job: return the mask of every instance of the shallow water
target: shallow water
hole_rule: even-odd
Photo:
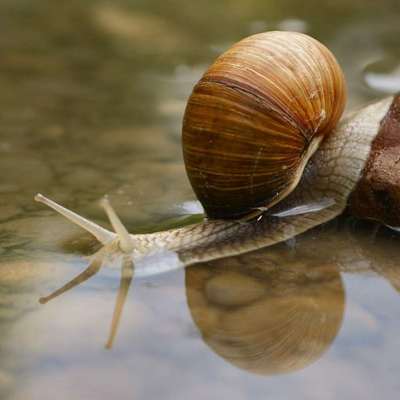
[[[206,66],[222,51],[242,36],[269,29],[299,30],[316,36],[337,54],[349,82],[350,108],[387,94],[399,79],[400,4],[397,0],[373,1],[298,2],[287,0],[278,2],[226,0],[218,2],[102,0],[58,2],[51,0],[2,0],[0,7],[0,167],[3,173],[0,182],[0,397],[6,399],[151,399],[155,398],[180,399],[310,399],[397,398],[399,392],[400,270],[399,233],[344,217],[279,246],[249,254],[142,279],[133,279],[112,348],[105,350],[120,282],[120,270],[105,268],[81,285],[42,306],[38,301],[86,268],[88,255],[98,248],[96,241],[32,199],[39,191],[105,226],[109,225],[97,201],[106,193],[131,232],[144,232],[185,224],[198,209],[184,172],[180,148],[180,125],[186,97]]]

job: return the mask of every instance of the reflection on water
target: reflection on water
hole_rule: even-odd
[[[38,305],[36,285],[41,293],[57,286],[73,273],[70,268],[82,269],[82,262],[77,255],[72,260],[60,259],[53,268],[42,260],[1,262],[1,279],[4,284],[0,321],[6,329],[2,333],[1,346],[3,350],[2,369],[17,399],[32,398],[48,390],[47,398],[89,395],[101,398],[117,394],[123,398],[127,392],[135,391],[139,397],[158,396],[186,398],[193,394],[199,398],[211,393],[235,399],[270,396],[277,392],[303,399],[324,397],[326,390],[334,395],[350,399],[360,393],[373,399],[385,384],[385,392],[388,397],[397,385],[397,375],[386,372],[400,367],[397,354],[400,302],[400,271],[398,263],[398,237],[385,230],[374,231],[372,225],[354,226],[351,220],[342,219],[297,238],[295,245],[283,244],[244,255],[193,266],[173,273],[135,281],[135,290],[126,296],[132,277],[131,265],[127,265],[121,272],[101,270],[80,286],[44,305]],[[28,378],[17,386],[13,382],[21,373]],[[19,271],[20,275],[12,279],[9,271]],[[103,349],[108,335],[107,347],[114,346],[111,352]],[[320,386],[312,387],[315,379],[321,380]],[[178,388],[171,386],[171,382],[179,382]],[[383,384],[375,388],[376,379]]]
[[[120,284],[113,314],[109,336],[105,346],[107,348],[112,348],[113,343],[117,332],[126,298],[132,281],[134,268],[131,257],[126,256],[122,258]],[[88,267],[67,283],[47,296],[44,296],[39,299],[40,304],[45,304],[66,292],[83,283],[98,273],[104,262],[103,254],[104,248],[91,257],[92,259],[89,263]]]
[[[223,261],[216,261],[203,266],[188,268],[186,275],[186,286],[188,302],[193,318],[205,341],[214,351],[233,364],[248,371],[265,375],[286,373],[299,370],[316,361],[327,350],[339,331],[342,321],[344,309],[344,290],[338,266],[334,264],[321,264],[301,261],[293,262],[267,251],[263,251]]]
[[[98,251],[95,241],[80,230],[32,201],[35,193],[42,192],[100,224],[108,224],[96,201],[107,193],[130,231],[149,231],[184,224],[182,215],[200,212],[185,175],[180,148],[180,125],[186,99],[193,85],[209,63],[229,45],[245,35],[269,29],[299,29],[317,37],[336,53],[349,81],[350,106],[359,105],[396,86],[396,69],[400,62],[399,0],[369,1],[294,1],[267,2],[259,0],[190,1],[72,0],[65,2],[22,0],[3,0],[0,4],[0,182],[0,397],[6,399],[160,399],[315,399],[394,398],[398,397],[400,284],[398,234],[342,219],[280,246],[243,256],[151,277],[136,279],[128,263],[122,270],[92,266],[84,256]],[[37,301],[82,274],[64,289],[75,288],[42,305]]]

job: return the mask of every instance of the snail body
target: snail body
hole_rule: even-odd
[[[291,238],[340,215],[347,209],[358,217],[374,219],[391,226],[400,226],[399,210],[385,219],[381,209],[387,207],[387,200],[382,202],[382,197],[375,197],[375,209],[370,207],[366,216],[357,212],[364,200],[360,198],[360,184],[365,181],[364,168],[375,156],[371,151],[374,141],[380,137],[381,121],[392,122],[392,110],[396,104],[400,105],[400,96],[395,99],[390,97],[363,108],[343,120],[334,131],[321,145],[307,165],[297,188],[281,202],[254,219],[244,222],[232,220],[210,220],[203,223],[173,230],[146,235],[134,235],[135,248],[140,248],[145,242],[161,240],[167,248],[176,252],[185,265],[243,253],[271,245]],[[296,205],[317,203],[325,199],[331,199],[330,205],[312,213],[302,213],[279,217],[280,211],[293,209]],[[393,161],[392,170],[396,175],[396,166]],[[372,183],[367,183],[368,188],[372,189]],[[393,210],[397,198],[393,198]],[[398,166],[397,171],[400,175],[400,170]],[[400,130],[400,119],[398,125]]]
[[[247,252],[288,239],[338,216],[346,209],[358,217],[374,219],[390,226],[400,226],[400,146],[400,96],[392,96],[365,107],[347,117],[337,124],[344,107],[346,93],[343,75],[331,53],[316,41],[303,34],[272,32],[251,37],[240,42],[217,60],[196,86],[186,108],[183,129],[183,143],[185,164],[192,184],[204,207],[208,217],[203,222],[181,228],[149,234],[128,234],[108,202],[104,201],[103,206],[116,232],[111,232],[87,220],[40,195],[35,199],[53,208],[94,235],[103,245],[102,254],[120,252],[133,258],[136,275],[146,275],[190,264]],[[325,205],[310,212],[298,211],[299,206],[321,203]],[[258,68],[260,63],[270,71],[263,78]],[[267,42],[268,46],[263,57],[259,55]],[[249,54],[249,58],[239,63],[243,54]],[[239,161],[244,161],[245,169],[241,171]],[[228,169],[232,169],[232,178],[227,177]],[[215,166],[222,160],[221,170]]]

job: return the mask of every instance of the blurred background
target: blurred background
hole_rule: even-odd
[[[163,277],[134,282],[115,347],[110,351],[103,350],[119,282],[119,271],[105,271],[84,285],[42,307],[36,299],[60,286],[87,266],[81,254],[93,252],[94,242],[62,218],[32,200],[38,191],[87,217],[108,225],[97,201],[107,193],[130,232],[156,230],[193,220],[200,211],[185,174],[180,145],[181,121],[187,99],[195,82],[213,60],[233,43],[250,34],[270,30],[288,30],[309,33],[331,49],[344,69],[349,89],[348,110],[400,90],[400,0],[162,0],[0,0],[0,397],[6,399],[151,399],[155,398],[182,399],[311,399],[398,398],[399,303],[398,243],[392,234],[348,221],[330,224],[319,231],[282,247],[274,257],[268,252],[252,258],[227,261],[235,265],[266,263],[266,278],[255,282],[228,270],[228,278],[214,277],[213,268],[181,270]],[[321,304],[321,313],[309,321],[317,325],[326,318],[325,312],[335,316],[322,344],[312,336],[307,348],[313,348],[314,356],[306,359],[303,342],[295,346],[280,357],[259,364],[238,358],[239,339],[253,351],[265,343],[252,343],[252,323],[272,330],[276,320],[261,322],[267,311],[287,310],[300,300],[307,315]],[[272,288],[272,299],[264,299],[258,314],[224,313],[242,302],[234,296],[221,300],[222,308],[208,308],[200,293],[204,285],[215,299],[213,288],[225,288],[225,281],[238,287],[238,293],[254,284],[262,296]],[[321,296],[320,276],[328,277],[328,297]],[[281,330],[299,336],[296,323],[289,329],[283,319]],[[281,374],[291,370],[293,374],[265,378],[252,373]],[[289,303],[282,303],[279,295],[289,287]],[[218,321],[228,321],[231,330],[221,332]],[[276,270],[286,265],[290,268],[281,277]],[[300,371],[326,353],[320,362]],[[345,275],[349,271],[362,271],[362,275]],[[313,327],[301,325],[309,333]],[[315,269],[308,268],[311,259]]]

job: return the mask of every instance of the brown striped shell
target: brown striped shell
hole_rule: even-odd
[[[346,89],[343,73],[332,53],[318,41],[302,33],[273,31],[250,36],[235,44],[215,61],[194,88],[187,105],[183,123],[182,141],[185,164],[189,179],[198,198],[210,218],[238,218],[259,208],[270,207],[289,194],[298,183],[306,163],[318,146],[323,137],[331,132],[340,118],[346,102]]]

